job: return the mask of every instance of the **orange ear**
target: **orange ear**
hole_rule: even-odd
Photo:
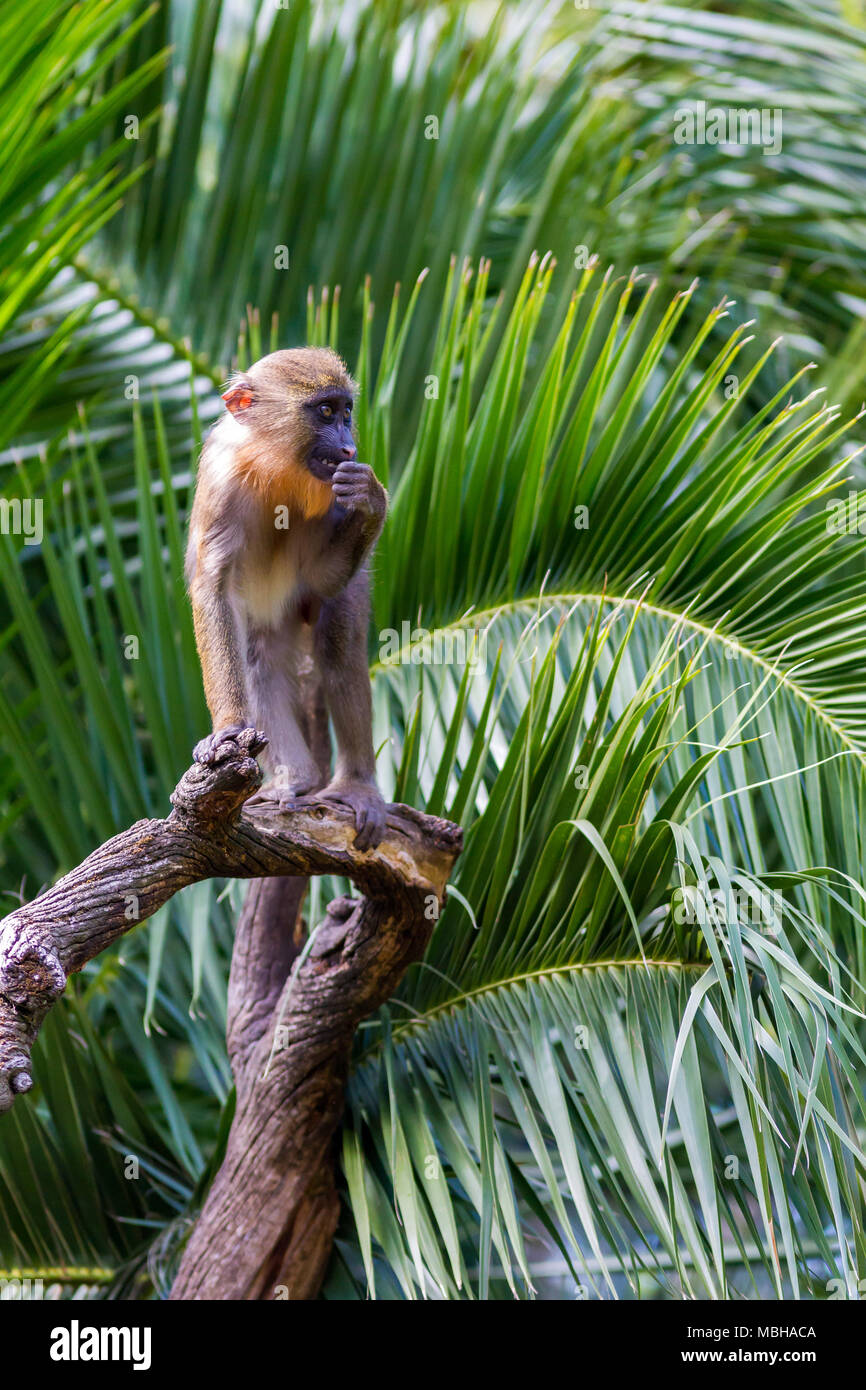
[[[234,415],[248,408],[253,403],[253,393],[251,385],[247,382],[240,381],[228,388],[222,395],[222,399],[230,412]]]

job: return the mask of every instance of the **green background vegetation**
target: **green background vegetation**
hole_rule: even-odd
[[[371,661],[380,780],[386,794],[461,821],[467,845],[426,959],[356,1039],[343,1143],[344,1217],[324,1297],[826,1297],[828,1280],[866,1278],[863,1212],[866,730],[864,536],[828,530],[826,501],[860,490],[866,282],[866,74],[861,10],[836,3],[540,5],[291,2],[290,6],[88,0],[75,8],[33,0],[27,17],[0,14],[0,292],[2,496],[45,500],[44,543],[0,534],[0,861],[9,910],[141,815],[161,815],[207,719],[180,564],[196,452],[230,365],[300,341],[333,342],[360,377],[360,449],[392,491],[392,513],[377,555]],[[136,1298],[164,1293],[232,1112],[224,1039],[226,978],[242,884],[191,887],[82,973],[42,1030],[33,1092],[0,1123],[0,1267]],[[783,110],[783,150],[674,143],[676,112],[695,102]],[[403,625],[486,632],[486,669],[381,663],[375,633]],[[311,920],[337,884],[318,882],[311,893]]]

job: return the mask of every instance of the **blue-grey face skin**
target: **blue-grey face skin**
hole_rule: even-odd
[[[347,392],[333,391],[321,395],[305,403],[305,409],[313,430],[313,438],[306,461],[310,472],[316,477],[329,482],[338,464],[356,459],[357,453],[352,433],[352,397]]]

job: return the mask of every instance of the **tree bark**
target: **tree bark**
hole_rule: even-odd
[[[389,806],[386,838],[374,851],[355,851],[352,813],[313,795],[282,812],[274,805],[242,806],[259,784],[259,736],[251,729],[221,747],[218,763],[190,768],[175,789],[168,819],[141,821],[106,843],[50,889],[0,922],[0,1112],[32,1085],[31,1049],[43,1019],[74,971],[158,908],[181,887],[209,877],[261,878],[236,947],[228,1041],[237,1090],[236,1111],[225,1156],[185,1250],[171,1296],[175,1299],[313,1298],[322,1284],[337,1220],[336,1147],[352,1038],[357,1025],[391,995],[408,967],[426,949],[462,839],[458,826],[403,806]],[[326,873],[348,877],[365,896],[332,901],[304,959],[268,904],[269,880]]]

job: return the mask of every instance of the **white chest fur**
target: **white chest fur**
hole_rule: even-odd
[[[272,627],[280,622],[287,608],[298,595],[300,588],[300,558],[294,538],[285,533],[269,538],[270,543],[249,551],[240,563],[237,590],[240,601],[249,619],[258,625]]]

